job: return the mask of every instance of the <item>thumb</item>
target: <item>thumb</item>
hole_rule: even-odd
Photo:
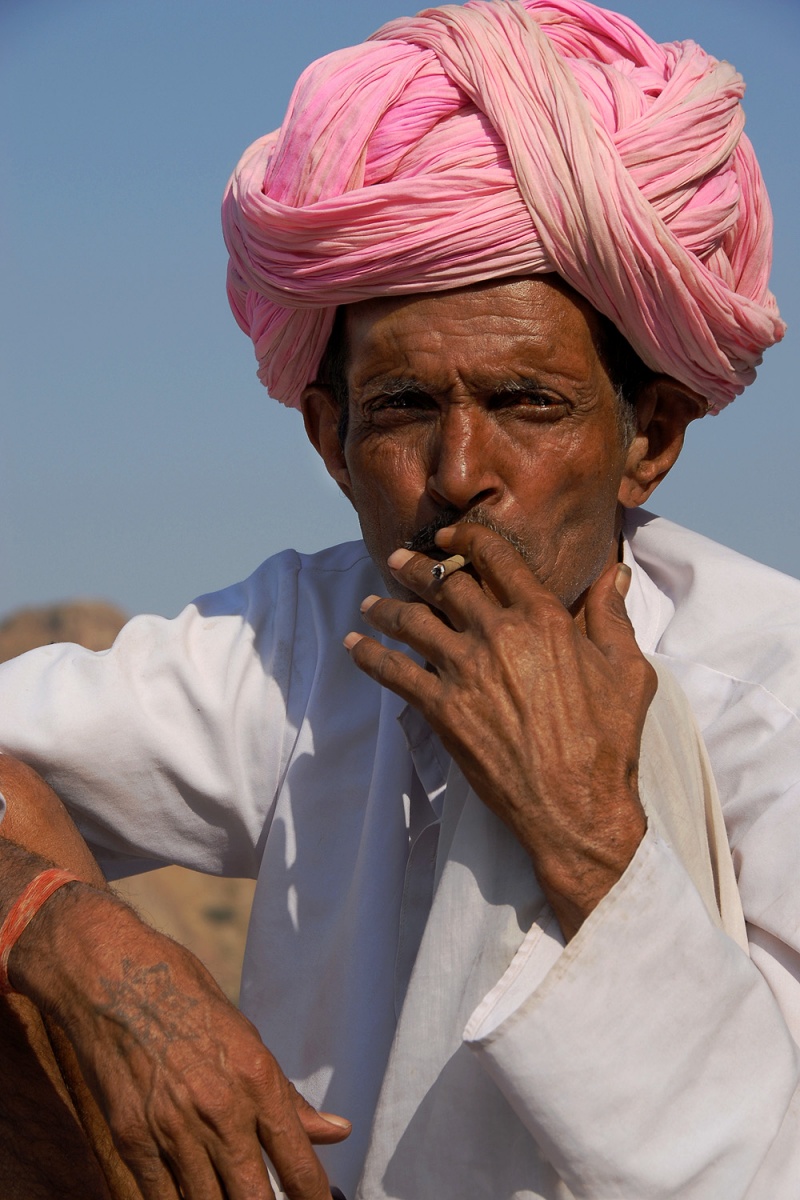
[[[328,1144],[340,1142],[349,1136],[353,1125],[346,1118],[330,1113],[316,1110],[295,1088],[293,1092],[293,1099],[298,1116],[305,1131],[312,1143],[321,1144]]]
[[[634,632],[627,612],[625,601],[632,580],[631,569],[625,564],[614,564],[601,575],[590,588],[586,598],[584,613],[587,636],[607,657],[614,657],[627,651],[637,651]]]
[[[625,606],[625,599],[631,583],[631,570],[624,564],[617,564],[600,576],[587,595],[585,614],[587,637],[603,655],[617,677],[619,685],[626,688],[630,704],[635,707],[636,698],[643,704],[642,717],[657,691],[657,674],[637,644],[634,631]]]

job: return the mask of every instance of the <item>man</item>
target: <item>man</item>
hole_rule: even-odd
[[[740,393],[783,328],[767,286],[770,234],[767,200],[741,121],[739,76],[689,43],[659,48],[628,21],[574,0],[434,9],[314,65],[299,83],[282,130],[252,146],[237,168],[224,204],[232,308],[255,343],[262,377],[276,398],[302,408],[308,435],[359,514],[365,541],[307,558],[287,551],[236,588],[200,600],[173,623],[137,618],[104,658],[51,647],[4,670],[2,739],[63,793],[105,864],[138,856],[258,877],[242,1000],[283,1069],[309,1099],[353,1120],[349,1138],[320,1152],[333,1183],[362,1197],[788,1197],[796,1183],[797,995],[794,857],[785,858],[797,800],[796,640],[786,630],[795,584],[638,510],[677,458],[688,423]],[[211,1149],[179,1112],[197,1110],[195,1088],[147,1140],[164,1195],[171,1169],[186,1191],[214,1195],[211,1179],[181,1175],[194,1143],[234,1195],[239,1163],[256,1185],[254,1148],[261,1137],[290,1196],[321,1196],[324,1183],[285,1114],[296,1107],[286,1090],[262,1123],[254,1106]],[[102,978],[133,986],[133,1004],[169,1014],[172,972],[119,965],[104,944]],[[45,929],[60,930],[106,900],[67,885],[41,909]],[[79,1055],[102,998],[71,973],[67,1001]],[[664,663],[686,688],[718,779],[737,880],[704,752]],[[180,1061],[203,1006],[192,991],[174,1030]],[[37,965],[34,925],[10,978],[23,987]],[[40,1004],[63,990],[62,950],[50,985],[34,989]],[[324,1118],[300,1115],[310,1133],[325,1136]],[[353,630],[358,605],[376,638]],[[147,1022],[135,1045],[149,1069]],[[115,1075],[93,1065],[100,1093]]]

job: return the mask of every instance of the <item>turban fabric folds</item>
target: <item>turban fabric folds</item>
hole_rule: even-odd
[[[472,0],[391,22],[361,45],[333,53],[308,67],[295,88],[282,128],[252,144],[238,164],[223,200],[223,226],[229,254],[228,293],[234,316],[255,345],[260,377],[273,397],[296,408],[324,353],[337,306],[373,297],[440,291],[491,279],[555,272],[615,324],[648,366],[688,384],[718,412],[752,381],[764,350],[785,331],[768,286],[773,231],[769,203],[752,147],[743,132],[742,79],[731,65],[713,59],[692,41],[658,45],[628,19],[579,0]]]

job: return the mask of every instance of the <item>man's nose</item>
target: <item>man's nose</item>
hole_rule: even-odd
[[[442,415],[431,450],[430,472],[427,482],[428,493],[440,506],[452,506],[463,512],[481,503],[490,503],[499,497],[503,488],[502,479],[495,465],[495,442],[496,434],[489,414],[476,407],[453,406]]]

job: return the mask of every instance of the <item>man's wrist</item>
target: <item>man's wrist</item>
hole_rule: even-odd
[[[87,986],[94,972],[94,948],[111,940],[119,945],[119,917],[127,915],[127,907],[110,892],[78,880],[57,890],[36,914],[19,936],[9,958],[8,973],[12,988],[31,999],[41,1010],[57,1016],[74,985],[74,980],[82,979]]]
[[[0,994],[6,994],[14,990],[9,980],[8,971],[9,958],[18,940],[42,907],[57,890],[71,883],[80,882],[79,877],[72,872],[56,867],[48,867],[41,871],[28,882],[11,907],[0,929]]]
[[[549,846],[549,852],[533,859],[538,881],[558,920],[565,938],[568,942],[594,909],[618,882],[630,865],[647,831],[647,820],[637,795],[623,819],[618,809],[615,821],[610,820],[604,837],[570,840],[568,848],[556,850]]]

